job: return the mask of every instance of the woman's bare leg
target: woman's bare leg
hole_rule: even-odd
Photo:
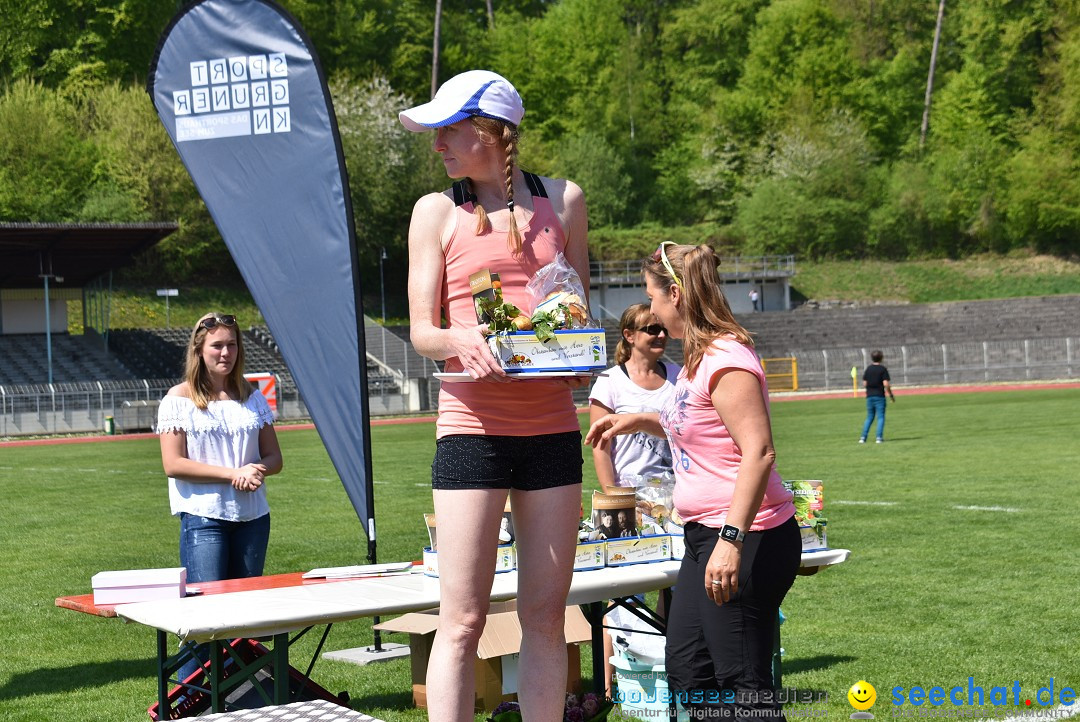
[[[437,526],[440,599],[439,626],[432,645],[427,673],[428,707],[429,719],[433,722],[472,722],[474,714],[475,664],[478,642],[485,624],[494,572],[498,530],[508,491],[495,489],[456,489],[433,491]]]
[[[571,580],[577,537],[578,518],[581,506],[581,485],[575,484],[539,491],[513,491],[511,499],[518,556],[518,612],[523,634],[520,656],[519,698],[525,722],[561,722],[565,701],[567,673],[566,643],[564,634],[565,606]]]

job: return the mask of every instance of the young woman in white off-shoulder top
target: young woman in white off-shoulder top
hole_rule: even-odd
[[[234,316],[208,312],[195,325],[186,351],[185,380],[172,388],[160,403],[157,426],[164,470],[168,477],[171,514],[180,517],[180,563],[187,569],[188,584],[262,575],[270,529],[270,518],[265,485],[267,477],[281,471],[282,456],[273,426],[273,415],[263,395],[243,378],[243,342]],[[182,681],[196,668],[194,661],[180,671]]]

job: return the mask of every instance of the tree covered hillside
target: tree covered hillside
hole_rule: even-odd
[[[442,0],[438,79],[478,66],[497,70],[516,83],[526,102],[521,164],[538,173],[571,177],[585,189],[590,206],[592,254],[597,258],[635,257],[652,250],[658,237],[705,240],[745,254],[792,254],[811,259],[949,257],[1023,249],[1068,256],[1080,250],[1080,5],[1062,0],[969,0],[945,4],[926,142],[919,138],[939,0]],[[18,0],[0,8],[0,221],[126,221],[180,218],[182,229],[141,261],[141,272],[181,276],[229,266],[226,252],[142,90],[153,49],[176,4],[154,0]],[[427,0],[287,0],[282,3],[306,28],[330,76],[352,183],[362,260],[375,269],[381,246],[401,262],[409,213],[418,195],[447,184],[426,137],[409,134],[396,123],[396,110],[430,97],[436,4]]]

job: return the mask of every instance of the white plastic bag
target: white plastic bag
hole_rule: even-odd
[[[536,272],[526,287],[534,302],[534,314],[555,311],[560,306],[566,307],[571,328],[595,328],[600,326],[589,316],[583,284],[575,269],[571,265],[560,251],[554,260]]]
[[[611,635],[614,648],[621,651],[624,656],[641,663],[650,665],[663,664],[665,660],[665,635],[647,633],[658,631],[631,612],[622,607],[617,607],[606,615],[605,622],[608,626],[618,628],[605,630]]]

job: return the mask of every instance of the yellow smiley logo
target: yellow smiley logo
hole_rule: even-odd
[[[876,701],[876,691],[874,687],[864,680],[860,680],[849,689],[848,696],[849,703],[857,710],[864,711],[873,706]]]

